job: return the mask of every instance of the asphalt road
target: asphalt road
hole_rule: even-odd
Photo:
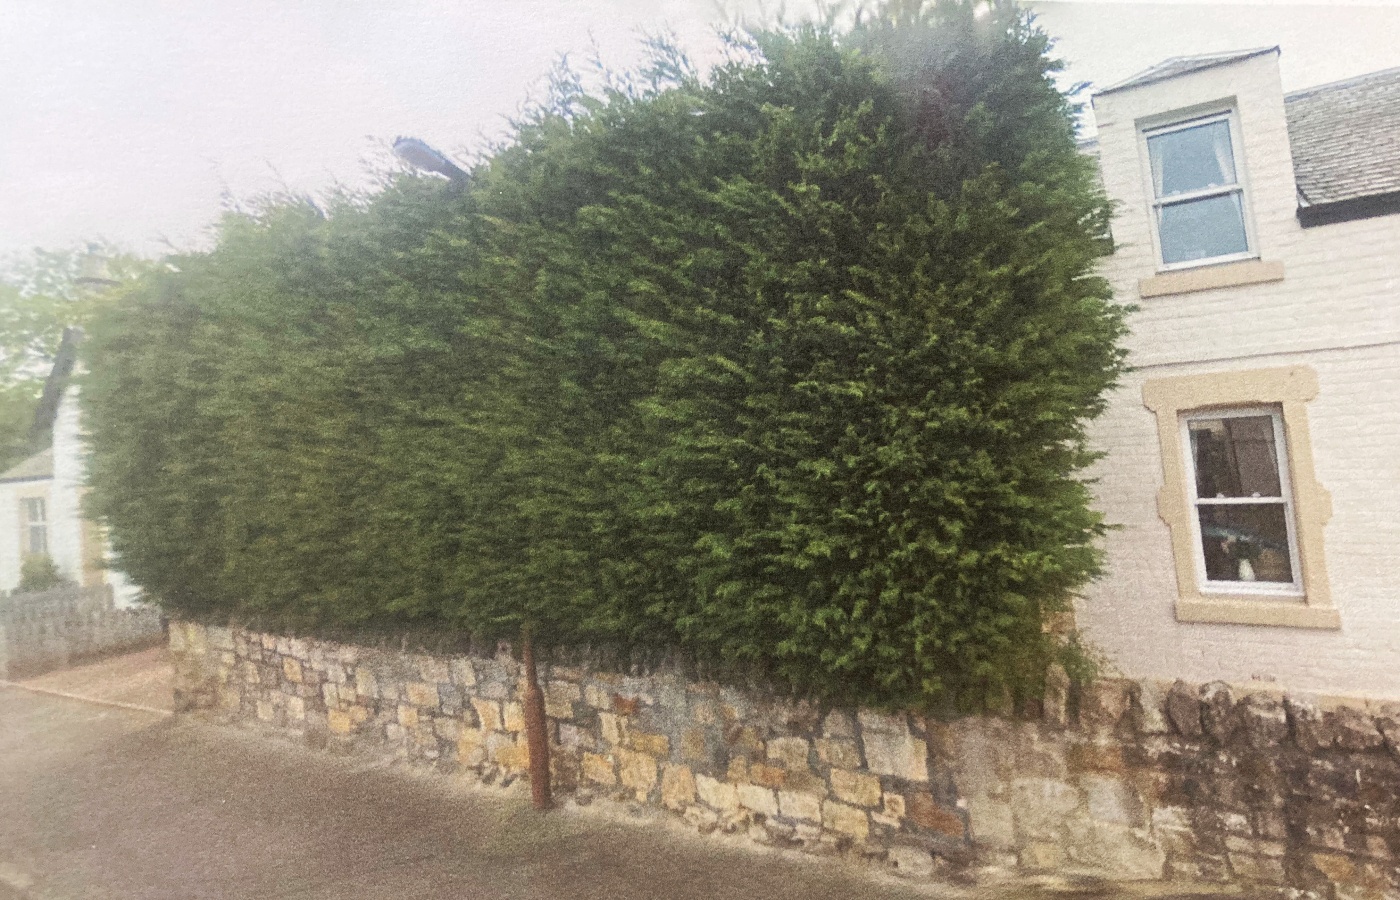
[[[153,708],[169,690],[141,673],[166,666],[159,654],[124,658],[29,683],[32,688],[93,697],[116,691],[125,707],[0,685],[0,900],[275,900],[279,898],[427,900],[526,900],[775,900],[780,897],[807,900],[1065,900],[1088,897],[1187,900],[1170,886],[985,884],[969,889],[905,882],[850,863],[752,847],[740,838],[700,837],[657,810],[632,816],[620,805],[603,802],[541,814],[531,810],[523,782],[512,792],[469,786],[459,779],[314,751],[290,740],[168,716]]]
[[[930,897],[929,889],[894,883],[880,884],[838,862],[800,859],[733,848],[656,824],[619,822],[592,808],[537,815],[523,796],[469,788],[448,778],[348,760],[254,733],[0,687],[0,900],[188,900],[248,898],[387,898],[411,900],[422,898],[621,900],[648,898],[802,898],[840,900]]]

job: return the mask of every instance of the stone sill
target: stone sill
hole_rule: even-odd
[[[1140,297],[1144,299],[1161,296],[1203,291],[1229,287],[1280,281],[1284,278],[1284,267],[1282,262],[1254,259],[1193,269],[1167,272],[1139,281]]]
[[[1245,597],[1223,596],[1212,598],[1182,598],[1176,602],[1176,618],[1180,622],[1272,626],[1335,630],[1341,629],[1339,612],[1333,607],[1310,606],[1300,603]]]

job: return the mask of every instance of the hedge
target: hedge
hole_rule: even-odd
[[[1092,267],[1103,251],[1108,206],[1072,133],[1073,104],[1054,87],[1047,37],[1008,4],[979,17],[968,3],[898,4],[847,30],[811,24],[751,36],[705,78],[662,49],[649,77],[594,95],[566,92],[522,123],[511,142],[474,167],[466,189],[407,174],[372,196],[339,198],[326,209],[290,199],[223,221],[214,250],[185,256],[92,328],[84,399],[92,438],[93,509],[109,524],[119,564],[173,612],[306,632],[427,630],[509,638],[527,624],[542,645],[676,651],[722,674],[754,673],[823,697],[927,709],[1030,693],[1059,645],[1045,624],[1097,570],[1102,522],[1089,506],[1085,428],[1122,369],[1123,314]]]

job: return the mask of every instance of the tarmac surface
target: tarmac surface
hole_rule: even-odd
[[[540,814],[530,808],[524,783],[511,790],[468,786],[462,779],[327,753],[254,731],[211,725],[168,715],[168,683],[146,671],[165,667],[159,651],[16,684],[0,684],[0,900],[226,900],[263,898],[435,900],[439,898],[573,900],[684,900],[707,898],[845,900],[925,898],[1166,897],[1160,888],[1004,885],[968,889],[897,881],[841,860],[826,860],[742,845],[737,838],[699,837],[664,815],[602,802]]]

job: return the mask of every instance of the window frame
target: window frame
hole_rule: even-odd
[[[1139,140],[1144,169],[1148,210],[1156,270],[1165,273],[1260,258],[1255,230],[1250,209],[1248,179],[1241,150],[1242,140],[1239,117],[1233,103],[1193,112],[1183,117],[1180,113],[1165,121],[1153,121],[1139,124]],[[1235,181],[1232,185],[1201,189],[1164,199],[1157,196],[1151,158],[1150,140],[1159,136],[1220,121],[1227,121],[1235,170]],[[1239,194],[1246,247],[1245,251],[1173,263],[1165,263],[1162,244],[1160,212],[1163,208],[1217,196],[1226,196]]]
[[[1289,456],[1281,409],[1275,405],[1218,409],[1198,409],[1182,412],[1179,416],[1186,484],[1196,564],[1197,585],[1202,594],[1251,594],[1300,598],[1304,596],[1298,547],[1295,503],[1293,498]],[[1192,451],[1190,423],[1194,421],[1246,417],[1268,417],[1273,432],[1280,497],[1220,498],[1204,498],[1199,495],[1195,455]],[[1288,582],[1213,581],[1208,577],[1200,521],[1201,506],[1225,506],[1272,505],[1276,503],[1283,506],[1292,580]]]
[[[1218,372],[1150,379],[1141,386],[1144,405],[1155,414],[1161,457],[1162,484],[1157,495],[1158,514],[1169,530],[1177,585],[1176,618],[1182,622],[1340,629],[1340,615],[1332,603],[1324,553],[1324,528],[1332,513],[1331,497],[1315,478],[1306,404],[1318,395],[1317,373],[1306,365],[1283,368]],[[1218,417],[1226,411],[1275,410],[1283,438],[1279,460],[1280,470],[1286,469],[1293,506],[1291,548],[1299,593],[1280,589],[1281,583],[1209,582],[1204,579],[1204,560],[1196,515],[1194,467],[1184,423],[1190,419]]]
[[[47,509],[47,498],[39,495],[28,495],[20,497],[21,527],[20,541],[21,556],[26,557],[50,554],[50,548]],[[33,538],[36,528],[42,539],[43,548],[38,550],[33,549]],[[39,515],[36,519],[33,514],[37,505]]]

